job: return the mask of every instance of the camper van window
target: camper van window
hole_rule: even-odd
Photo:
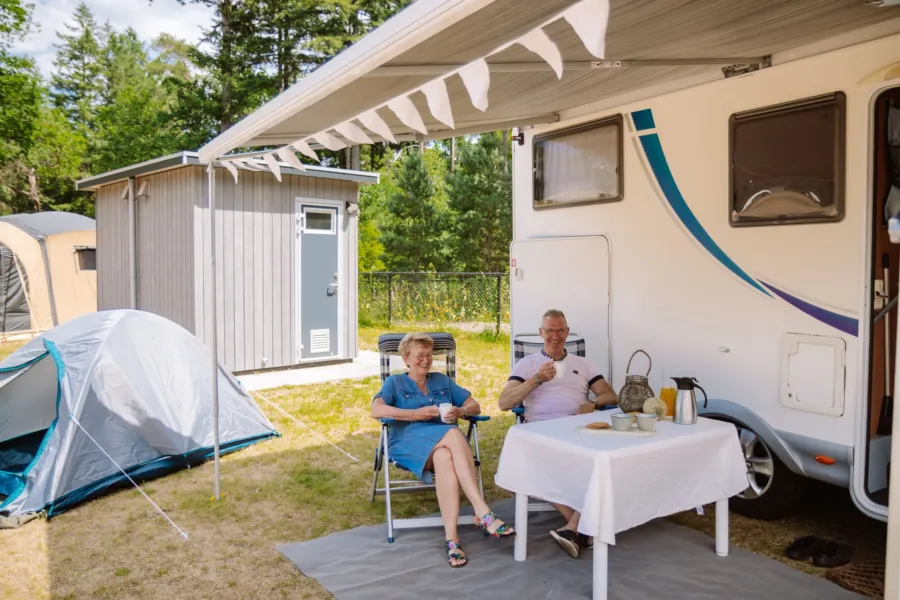
[[[533,208],[538,209],[617,201],[623,198],[622,147],[622,115],[534,137],[534,189]]]
[[[844,213],[844,143],[845,97],[843,92],[792,103],[733,115],[730,124],[730,199],[730,224],[734,226],[829,222],[841,221]]]
[[[96,248],[77,248],[76,251],[78,263],[78,269],[82,271],[96,271]]]

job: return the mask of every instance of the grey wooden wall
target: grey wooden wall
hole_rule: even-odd
[[[195,332],[194,289],[194,262],[192,239],[192,200],[202,193],[201,180],[203,173],[202,167],[193,166],[169,170],[136,178],[135,193],[144,187],[144,195],[136,198],[137,296],[137,308],[160,315],[181,325],[191,332]]]
[[[97,239],[97,266],[98,310],[130,307],[129,281],[128,232],[128,200],[122,200],[121,196],[126,184],[119,183],[101,187],[95,195],[95,215]]]

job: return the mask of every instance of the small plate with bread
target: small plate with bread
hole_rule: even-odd
[[[657,431],[643,431],[633,424],[627,431],[619,431],[613,428],[608,422],[602,421],[595,421],[585,425],[581,425],[575,428],[576,432],[586,434],[612,435],[642,437],[650,437],[655,435]]]

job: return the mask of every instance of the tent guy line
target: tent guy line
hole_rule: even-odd
[[[354,457],[336,445],[326,438],[323,435],[301,421],[286,411],[280,406],[259,393],[255,391],[251,391],[251,393],[268,403],[290,419],[308,429],[322,439],[327,443],[353,460],[358,463],[358,459]]]
[[[185,539],[189,539],[188,534],[176,525],[168,516],[141,488],[122,468],[91,435],[79,422],[71,413],[69,417],[73,423],[85,433],[88,437],[103,453],[123,474],[152,505],[179,533]]]

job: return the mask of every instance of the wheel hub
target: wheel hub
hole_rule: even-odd
[[[774,476],[774,460],[771,453],[766,445],[753,431],[741,427],[737,427],[739,439],[744,456],[747,471],[748,487],[736,496],[743,499],[756,499],[767,493],[772,484]]]

